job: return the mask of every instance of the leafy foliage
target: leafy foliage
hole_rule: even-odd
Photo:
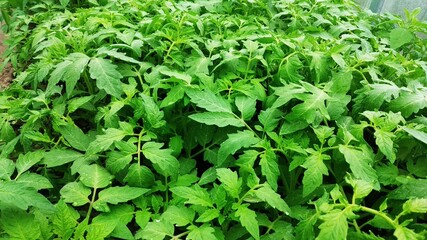
[[[423,239],[427,237],[426,211],[427,78],[426,39],[419,36],[427,33],[427,24],[416,19],[420,11],[408,12],[405,20],[391,15],[378,15],[362,11],[350,0],[292,0],[214,1],[64,0],[48,1],[1,1],[2,14],[9,37],[5,60],[13,65],[17,76],[14,83],[0,94],[0,234],[3,238],[26,239],[306,239]]]

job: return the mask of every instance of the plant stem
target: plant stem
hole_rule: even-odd
[[[399,224],[382,212],[363,206],[356,205],[352,204],[352,206],[356,207],[365,212],[373,214],[383,218],[385,220],[396,229],[399,225]]]
[[[89,222],[91,213],[93,209],[93,204],[95,201],[95,197],[97,192],[97,188],[94,188],[92,196],[89,207],[86,217],[86,218],[89,224]]]
[[[144,130],[140,130],[142,131],[138,134],[138,143],[137,156],[138,166],[142,165],[141,164],[141,139],[144,133],[145,133]]]
[[[168,194],[169,188],[168,183],[169,185],[168,181],[168,177],[166,175],[165,178],[165,188],[166,186],[165,195],[165,199],[164,210],[165,212],[168,207],[169,198]]]
[[[87,89],[88,87],[88,91],[92,96],[94,93],[94,89],[91,82],[90,81],[87,71],[85,70],[82,75],[85,82]]]
[[[187,231],[182,233],[181,233],[175,236],[174,235],[172,239],[175,240],[181,239],[179,238],[189,234],[190,232],[191,231]]]

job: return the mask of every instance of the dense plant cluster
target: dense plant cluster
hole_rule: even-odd
[[[17,239],[292,239],[425,239],[427,235],[427,117],[427,40],[419,36],[427,33],[427,24],[416,19],[418,12],[407,12],[406,20],[390,15],[377,15],[361,10],[350,0],[207,0],[169,1],[147,0],[87,1],[45,1],[1,2],[5,30],[9,34],[7,58],[17,73],[14,83],[0,94],[0,237]]]

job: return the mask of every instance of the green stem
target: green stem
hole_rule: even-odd
[[[88,91],[92,96],[94,93],[94,89],[91,82],[90,81],[88,74],[89,73],[85,70],[82,75],[85,83],[88,89]]]
[[[252,52],[249,53],[249,54],[247,66],[245,72],[244,81],[248,80],[247,79],[248,73],[249,72],[252,59]]]
[[[165,188],[166,186],[165,195],[165,199],[164,210],[165,212],[168,207],[169,198],[168,193],[169,195],[168,190],[169,192],[168,182],[168,178],[169,177],[165,176]]]
[[[137,74],[138,79],[141,85],[142,92],[144,92],[143,80],[140,72],[138,72],[140,71],[135,68],[137,67],[134,67],[134,69]]]
[[[385,214],[385,213],[363,206],[355,205],[353,204],[351,205],[357,208],[361,208],[359,209],[362,210],[362,211],[376,215],[384,219],[385,220],[396,229],[399,225],[399,224]]]
[[[173,236],[172,240],[173,238],[173,240],[177,240],[184,236],[189,234],[190,232],[191,231],[188,231],[181,233],[175,236]]]
[[[91,213],[93,209],[93,205],[95,201],[96,191],[97,193],[97,188],[94,188],[92,196],[89,207],[86,217],[86,218],[89,224],[89,222]]]
[[[358,225],[356,220],[353,220],[353,225],[358,233],[362,233],[361,232],[359,225]]]
[[[137,157],[138,166],[142,165],[141,164],[141,144],[142,140],[141,139],[145,132],[143,131],[145,130],[141,130],[141,131],[138,135],[138,142]]]
[[[261,187],[262,185],[263,184],[258,184],[254,186],[250,189],[240,198],[239,197],[239,201],[236,203],[239,205],[241,205],[246,196],[252,192],[254,190]]]
[[[278,220],[282,219],[283,215],[281,215],[277,218],[269,225],[267,230],[265,234],[266,235],[272,230],[277,221],[280,221]]]
[[[167,51],[167,53],[164,59],[165,60],[169,59],[167,58],[170,57],[170,53],[172,49],[176,42],[174,40]]]

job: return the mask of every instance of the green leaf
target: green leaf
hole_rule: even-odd
[[[253,132],[246,130],[242,131],[238,131],[237,133],[229,134],[228,135],[228,139],[221,143],[220,147],[218,151],[218,160],[217,165],[220,166],[226,159],[230,154],[235,154],[239,149],[243,148],[247,148],[252,146],[259,142],[260,140],[259,138],[255,136]]]
[[[311,240],[315,238],[314,229],[313,231],[314,226],[316,223],[318,218],[317,215],[312,215],[307,218],[306,218],[299,222],[295,230],[296,232],[296,239],[307,240]]]
[[[88,228],[89,222],[89,218],[86,218],[78,224],[74,231],[74,235],[73,239],[83,239],[84,237],[84,235]]]
[[[154,175],[151,171],[150,169],[145,166],[142,166],[136,163],[130,166],[128,170],[127,174],[123,180],[130,186],[133,187],[151,187],[154,182]]]
[[[408,117],[413,114],[418,112],[422,109],[426,108],[427,106],[427,88],[423,88],[419,90],[418,89],[413,92],[402,92],[400,96],[396,99],[390,102],[390,103],[389,107],[391,111],[396,112],[401,112],[404,117]]]
[[[277,189],[278,187],[277,181],[280,174],[279,167],[277,161],[277,157],[273,150],[269,149],[266,149],[264,153],[260,155],[260,163],[262,175],[266,177],[269,184],[273,189]]]
[[[82,53],[71,53],[70,55],[65,58],[67,60],[71,62],[64,70],[63,79],[65,79],[66,89],[67,96],[70,97],[74,89],[77,82],[80,78],[81,73],[83,72],[88,63],[90,59],[88,56]]]
[[[19,175],[26,171],[36,164],[42,160],[44,152],[42,151],[36,151],[32,152],[29,152],[23,155],[24,154],[20,154],[16,162],[16,165],[15,165]]]
[[[284,79],[287,82],[297,82],[303,79],[304,78],[303,76],[299,74],[299,70],[304,66],[300,60],[297,55],[292,55],[292,56],[285,58],[284,64],[280,66],[279,71],[280,77]]]
[[[84,154],[80,153],[76,151],[65,149],[53,149],[46,153],[45,152],[44,158],[41,163],[46,165],[48,168],[60,166],[76,160],[84,158]]]
[[[304,83],[304,87],[310,90],[311,94],[299,94],[297,97],[305,102],[299,104],[292,108],[292,112],[285,117],[285,119],[292,122],[295,121],[299,121],[303,119],[308,123],[311,124],[315,122],[317,114],[319,113],[326,119],[331,119],[327,111],[325,104],[326,100],[330,99],[330,96],[322,90],[315,87],[307,83]]]
[[[220,169],[216,169],[219,181],[223,184],[224,189],[230,194],[230,196],[237,199],[238,198],[241,191],[242,183],[242,179],[239,179],[237,173],[227,168],[218,168]]]
[[[241,117],[243,120],[247,120],[251,119],[254,114],[256,110],[256,99],[242,95],[235,97],[235,104],[240,112],[241,113]]]
[[[132,161],[134,153],[132,153],[121,151],[112,151],[107,154],[106,168],[111,172],[114,174],[119,172],[128,166],[128,164]]]
[[[390,33],[390,47],[393,49],[397,49],[402,46],[412,41],[414,37],[412,32],[407,29],[401,28],[394,28]]]
[[[94,95],[91,96],[77,97],[69,100],[68,103],[67,107],[68,109],[68,113],[72,113],[76,111],[78,109],[91,101],[94,97]]]
[[[307,169],[306,170],[302,181],[303,185],[303,195],[306,196],[311,193],[315,190],[320,186],[322,185],[323,181],[323,175],[329,175],[327,167],[323,161],[326,157],[322,154],[320,152],[316,152],[316,153],[307,157],[306,160],[302,166]]]
[[[368,84],[361,89],[356,92],[360,94],[355,98],[355,109],[358,110],[363,109],[361,110],[368,109],[378,109],[382,106],[384,102],[390,102],[394,98],[398,98],[401,90],[394,82],[388,81],[382,81],[382,83]]]
[[[264,131],[268,132],[273,131],[277,127],[280,120],[283,115],[284,114],[280,111],[274,108],[268,108],[268,109],[261,111],[259,115],[258,114],[258,118],[260,122],[264,127]]]
[[[184,94],[185,94],[184,88],[180,85],[178,85],[173,87],[172,87],[170,91],[168,91],[167,95],[163,100],[160,105],[160,108],[163,108],[171,105],[184,98]]]
[[[344,239],[342,240],[347,239],[348,226],[347,219],[347,215],[346,211],[342,211],[337,209],[319,217],[323,222],[319,227],[320,228],[320,232],[316,239],[317,240]]]
[[[35,210],[33,213],[35,216],[35,221],[38,223],[40,232],[40,236],[39,238],[43,240],[48,240],[52,238],[53,236],[53,229],[47,215],[46,215],[39,210]]]
[[[186,71],[191,75],[204,74],[208,75],[209,73],[209,66],[213,65],[211,59],[204,56],[195,55],[191,55],[187,60],[185,65],[190,68]]]
[[[165,238],[166,236],[173,237],[174,231],[174,226],[170,223],[163,221],[157,221],[153,222],[149,222],[145,228],[135,236],[138,238],[139,237],[143,239],[157,240],[161,240]]]
[[[427,144],[427,133],[414,129],[404,126],[401,128],[412,136],[420,141],[421,141],[426,144]]]
[[[210,222],[214,219],[219,217],[221,213],[220,212],[217,208],[213,208],[215,209],[208,209],[204,211],[203,212],[196,220],[196,222]]]
[[[72,61],[68,60],[66,60],[60,63],[55,66],[55,70],[50,74],[50,78],[48,80],[48,84],[46,88],[46,94],[48,97],[51,93],[52,95],[53,90],[55,87],[63,77],[68,68],[72,63]]]
[[[94,202],[93,206],[96,210],[101,211],[105,209],[105,205],[106,203],[115,204],[126,202],[135,198],[139,197],[150,190],[146,189],[126,186],[121,187],[117,186],[115,187],[111,187],[103,190],[98,193],[98,199]],[[109,211],[108,207],[107,208]]]
[[[172,155],[173,150],[169,149],[160,149],[164,144],[162,143],[148,142],[143,145],[141,149],[144,156],[148,159],[156,166],[158,166],[161,174],[165,176],[177,176],[179,169],[179,163],[177,159]]]
[[[97,215],[89,226],[88,233],[88,240],[90,235],[94,237],[92,239],[99,239],[99,237],[95,238],[95,236],[104,236],[104,238],[109,235],[112,237],[118,237],[124,239],[129,239],[133,237],[132,232],[128,229],[127,224],[132,221],[134,212],[133,206],[125,204],[113,206],[110,212]],[[124,236],[120,237],[118,235]]]
[[[168,222],[173,224],[179,227],[183,226],[187,226],[188,224],[192,223],[195,216],[195,211],[190,208],[181,207],[175,206],[169,206],[166,211],[162,214],[162,219],[164,219]]]
[[[91,164],[93,165],[86,165],[81,167],[78,171],[80,175],[80,180],[85,186],[98,189],[100,188],[104,188],[111,184],[111,180],[114,178],[107,170],[100,166],[96,164]]]
[[[206,112],[204,113],[198,113],[190,115],[191,116],[188,117],[197,122],[203,123],[209,125],[215,125],[219,127],[232,126],[238,127],[242,127],[245,126],[243,122],[232,114],[231,113],[219,112]]]
[[[206,189],[201,187],[197,185],[193,185],[192,187],[180,187],[182,186],[170,188],[172,189],[169,190],[176,195],[182,198],[187,199],[186,203],[188,204],[192,204],[209,207],[213,207],[213,201],[210,196]]]
[[[33,188],[29,188],[25,186],[25,184],[12,181],[6,182],[0,182],[0,205],[7,206],[13,206],[23,210],[27,210],[29,206],[33,206],[45,212],[49,212],[53,210],[53,206],[44,196],[39,193]]]
[[[187,237],[187,239],[192,240],[217,240],[218,238],[214,235],[215,229],[206,225],[202,225],[202,226],[191,229]]]
[[[288,215],[291,213],[291,210],[287,204],[280,195],[273,190],[268,184],[264,184],[262,187],[255,190],[255,193],[257,197],[266,202],[272,207]]]
[[[232,109],[230,103],[221,97],[216,95],[208,90],[202,91],[194,89],[187,88],[185,92],[190,97],[191,101],[191,102],[195,103],[198,107],[203,108],[210,112],[232,113]]]
[[[90,202],[89,197],[91,193],[91,189],[83,185],[82,183],[78,182],[70,182],[61,188],[60,192],[61,196],[64,200],[64,202],[68,203],[72,203],[73,206],[81,206],[86,204]]]
[[[60,3],[62,7],[66,7],[68,4],[70,0],[60,0]]]
[[[256,239],[260,239],[259,232],[259,227],[258,222],[256,218],[256,212],[248,208],[248,204],[241,204],[243,205],[237,204],[233,204],[233,208],[237,211],[235,213],[236,217],[238,217],[240,222],[242,226],[246,228],[246,229],[251,235],[253,237]]]
[[[107,150],[115,141],[121,141],[126,135],[127,137],[127,132],[124,131],[120,129],[110,128],[109,128],[105,130],[105,134],[101,135],[97,135],[95,140],[90,143],[87,149],[87,154],[94,154],[103,151]]]
[[[278,97],[273,104],[271,108],[278,108],[286,104],[291,100],[298,94],[306,92],[304,91],[306,90],[299,85],[297,84],[285,84],[284,86],[278,87],[272,87],[273,91],[274,89],[274,94],[278,96]]]
[[[135,213],[135,221],[140,228],[143,229],[144,229],[150,220],[151,218],[151,213],[148,211],[144,210],[140,210]]]
[[[356,199],[361,199],[369,195],[372,191],[374,186],[373,187],[373,183],[365,181],[366,180],[356,179],[352,179],[351,177],[347,176],[346,175],[346,180],[353,188],[353,198]]]
[[[329,60],[324,52],[317,51],[315,52],[310,52],[309,54],[312,58],[310,64],[310,69],[315,71],[315,83],[319,83],[326,80],[329,74],[329,68],[328,64]]]
[[[57,126],[57,130],[73,148],[74,148],[81,151],[86,151],[90,142],[90,140],[88,136],[84,134],[82,130],[77,126],[74,124],[69,124],[65,125],[62,125],[58,127]]]
[[[416,233],[412,230],[408,228],[398,225],[395,230],[393,234],[397,239],[398,240],[420,240],[424,239],[424,236],[421,235]]]
[[[107,55],[123,61],[136,64],[140,64],[141,62],[134,59],[134,58],[128,56],[127,57],[125,53],[119,52],[115,49],[113,50],[109,50],[103,47],[104,48],[102,48],[98,50],[98,54],[105,54]]]
[[[410,179],[408,182],[400,186],[396,189],[389,193],[389,198],[392,199],[399,199],[401,200],[413,198],[427,198],[427,179]]]
[[[109,94],[119,99],[123,91],[122,90],[120,79],[123,77],[117,70],[117,66],[110,61],[105,59],[99,58],[94,58],[90,60],[89,69],[90,77],[96,80],[96,86],[100,89],[105,90]]]
[[[148,126],[148,123],[150,127],[154,128],[159,128],[165,125],[167,123],[163,120],[164,116],[164,114],[162,110],[161,112],[159,108],[157,105],[154,101],[152,97],[147,96],[143,94],[139,94],[142,99],[143,114],[142,115]],[[147,130],[149,127],[147,126],[146,126]]]
[[[52,220],[53,232],[59,237],[63,239],[68,239],[72,236],[74,228],[76,227],[78,222],[76,221],[78,220],[80,216],[78,212],[74,209],[66,204],[65,203],[64,201],[60,200],[55,206],[55,212],[52,218]]]
[[[34,240],[39,239],[41,233],[39,223],[35,221],[35,217],[33,214],[29,213],[19,210],[14,210],[2,209],[1,214],[0,223],[0,227],[4,233],[8,234],[8,239],[17,239]]]
[[[190,83],[191,85],[192,78],[191,76],[185,73],[181,73],[170,69],[162,65],[159,71],[160,73],[177,79],[182,80],[189,85]]]
[[[51,143],[52,141],[49,136],[45,133],[46,134],[39,133],[41,132],[32,131],[30,131],[25,133],[25,137],[33,141],[40,142]]]
[[[381,129],[376,128],[374,133],[375,139],[376,144],[378,145],[379,149],[387,158],[393,164],[396,159],[396,154],[393,148],[393,138],[395,138],[395,136],[393,133],[381,130]]]
[[[23,186],[36,189],[37,190],[52,188],[54,188],[53,187],[49,180],[45,177],[36,173],[26,172],[18,177],[16,180],[19,183],[23,184]]]
[[[408,213],[412,212],[415,213],[427,213],[427,198],[413,198],[415,199],[410,199],[404,203],[403,208],[404,211]]]
[[[117,226],[112,225],[109,223],[104,223],[100,222],[102,223],[92,223],[88,226],[87,231],[86,239],[91,240],[101,239],[105,239],[114,229]]]
[[[204,185],[208,183],[214,182],[216,179],[217,178],[216,169],[215,167],[212,167],[203,172],[202,176],[201,176],[199,181],[198,184],[200,185]]]
[[[346,161],[350,166],[351,171],[352,171],[356,178],[364,180],[368,182],[372,182],[374,185],[374,189],[379,190],[379,185],[378,178],[376,172],[372,167],[373,159],[371,155],[365,149],[361,150],[355,149],[345,145],[340,145],[339,150],[344,156]]]
[[[11,160],[6,158],[0,157],[0,179],[6,180],[10,180],[12,175],[15,171],[15,165],[14,161]]]

